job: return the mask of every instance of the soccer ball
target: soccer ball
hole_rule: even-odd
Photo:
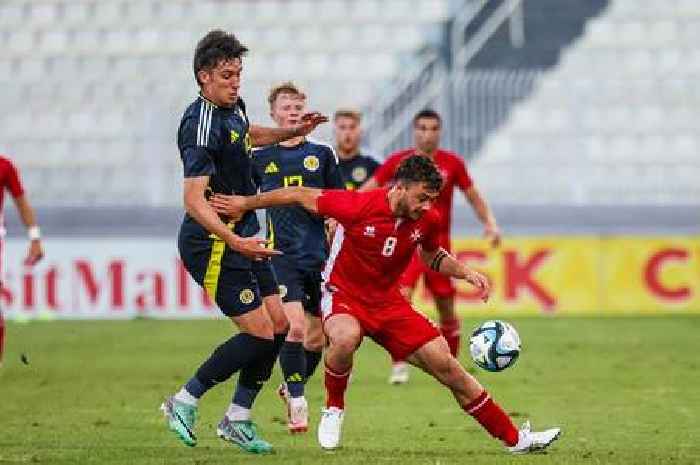
[[[476,365],[488,371],[495,372],[501,371],[513,365],[518,358],[521,350],[521,343],[519,335],[513,326],[508,323],[497,320],[493,320],[484,323],[474,330],[470,338],[470,354]]]

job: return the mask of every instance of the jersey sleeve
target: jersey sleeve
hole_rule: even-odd
[[[317,210],[320,215],[333,218],[342,224],[346,225],[355,222],[361,211],[362,205],[359,198],[359,194],[355,191],[335,189],[323,190],[321,195],[317,200]]]
[[[206,111],[203,111],[198,120],[194,118],[189,118],[182,122],[179,132],[178,137],[180,153],[183,165],[185,178],[203,176],[210,176],[216,173],[214,161],[214,154],[220,149],[221,143],[216,127],[212,127],[211,115],[207,116]]]
[[[473,181],[470,176],[466,167],[465,161],[458,157],[455,160],[456,183],[462,191],[466,193],[467,190],[473,186]]]
[[[345,185],[339,165],[338,159],[334,151],[330,146],[325,153],[325,157],[326,161],[325,165],[324,182],[324,187],[330,189],[345,189]]]
[[[440,247],[440,216],[438,212],[434,210],[430,210],[427,214],[426,228],[420,242],[422,249],[428,252],[432,252],[436,250]]]
[[[390,182],[393,178],[395,174],[397,168],[400,161],[400,157],[395,154],[391,156],[381,165],[374,171],[373,177],[377,182],[379,186],[383,186]]]
[[[369,177],[373,176],[376,171],[380,165],[374,158],[368,157],[367,156],[366,166],[367,172]]]
[[[12,196],[16,198],[20,197],[25,193],[16,167],[11,161],[7,160],[7,172],[6,185]]]

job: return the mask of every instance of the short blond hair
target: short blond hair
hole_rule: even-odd
[[[334,121],[336,121],[340,118],[346,117],[355,120],[358,124],[361,123],[362,118],[362,114],[359,110],[352,108],[341,108],[336,110],[334,114]]]
[[[295,96],[300,99],[305,100],[306,96],[304,92],[296,84],[291,81],[285,81],[274,86],[270,89],[268,97],[268,102],[271,109],[280,94],[287,94]]]

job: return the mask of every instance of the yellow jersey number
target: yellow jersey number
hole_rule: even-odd
[[[299,186],[303,186],[303,179],[302,175],[294,175],[290,176],[284,176],[283,181],[284,187]]]

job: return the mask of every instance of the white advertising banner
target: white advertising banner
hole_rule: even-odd
[[[28,318],[105,319],[122,319],[138,317],[165,318],[206,318],[219,317],[220,313],[200,287],[190,277],[180,262],[175,238],[108,238],[50,239],[44,241],[46,255],[40,264],[30,269],[23,266],[23,261],[28,245],[26,240],[14,239],[5,241],[3,263],[3,286],[0,292],[0,306],[6,318],[19,320]]]

